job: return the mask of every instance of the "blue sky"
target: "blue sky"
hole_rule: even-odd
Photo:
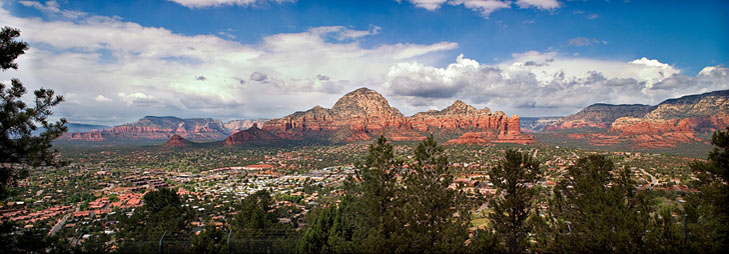
[[[19,60],[21,71],[0,73],[0,81],[19,76],[29,87],[46,86],[69,95],[57,114],[78,122],[116,124],[151,114],[177,115],[184,117],[207,116],[224,119],[267,117],[278,117],[319,104],[329,108],[343,93],[364,86],[378,90],[407,115],[423,110],[443,108],[457,98],[477,106],[528,116],[569,114],[596,102],[655,104],[667,98],[729,87],[726,67],[729,62],[729,1],[657,1],[475,0],[414,0],[332,1],[290,0],[190,0],[161,1],[142,0],[134,1],[3,1],[1,16],[23,32],[23,38],[36,50]]]

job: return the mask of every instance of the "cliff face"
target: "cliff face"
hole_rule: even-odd
[[[410,117],[403,116],[401,112],[395,108],[390,106],[386,99],[376,91],[365,88],[361,88],[345,95],[336,102],[332,109],[328,109],[318,106],[306,111],[300,112],[278,119],[274,119],[266,122],[263,129],[284,139],[300,140],[307,139],[321,139],[333,142],[350,142],[371,140],[380,135],[384,135],[393,141],[422,140],[430,133],[447,133],[453,135],[460,135],[471,131],[492,133],[480,135],[485,142],[512,142],[519,143],[532,142],[531,137],[524,135],[520,132],[518,116],[507,117],[503,112],[492,113],[488,108],[477,109],[460,101],[456,101],[450,106],[440,111],[434,111],[422,112]],[[460,143],[469,143],[468,139],[464,138]],[[485,143],[480,141],[472,143]]]
[[[185,139],[182,137],[178,135],[173,135],[164,145],[164,147],[169,148],[181,148],[188,147],[194,145],[194,143]]]
[[[636,148],[670,148],[682,143],[702,142],[707,143],[706,137],[715,131],[723,129],[729,126],[729,90],[722,90],[702,94],[685,96],[680,98],[670,99],[650,108],[651,110],[641,116],[626,116],[614,119],[608,126],[606,133],[576,133],[568,135],[569,139],[587,139],[591,144],[604,146],[620,144],[630,144]]]
[[[284,140],[264,130],[258,128],[257,124],[253,124],[253,126],[249,129],[237,132],[227,137],[223,143],[227,146],[234,146],[257,145],[269,145],[278,143]]]
[[[303,112],[297,112],[291,115],[278,119],[274,119],[265,123],[263,129],[285,139],[325,138],[332,135],[337,136],[335,132],[346,133],[346,141],[370,140],[373,136],[382,135],[387,128],[398,128],[405,125],[407,119],[395,108],[390,106],[386,99],[375,91],[365,88],[361,88],[345,95],[336,102],[332,109],[328,109],[318,106]]]
[[[251,120],[235,120],[224,124],[219,120],[208,118],[203,118],[185,119],[167,116],[160,117],[156,116],[147,116],[135,122],[100,130],[93,130],[89,132],[71,133],[67,133],[62,136],[60,140],[75,141],[101,141],[109,139],[132,140],[165,140],[177,135],[186,139],[205,140],[222,140],[230,134],[236,131],[246,129],[258,122]]]
[[[643,117],[656,107],[638,104],[628,105],[595,104],[594,104],[585,108],[576,114],[570,115],[561,119],[544,129],[549,130],[568,129],[589,127],[596,128],[609,128],[612,122],[621,117]]]

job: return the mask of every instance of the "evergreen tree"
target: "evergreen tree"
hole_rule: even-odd
[[[401,236],[406,239],[407,245],[402,245],[403,249],[396,249],[395,252],[415,252],[428,253],[459,252],[463,251],[464,243],[468,238],[468,228],[470,224],[470,216],[471,202],[465,196],[463,192],[448,188],[453,182],[453,174],[448,165],[448,159],[442,147],[437,145],[431,134],[427,139],[420,143],[414,150],[415,161],[409,165],[410,171],[404,173],[405,177],[403,195],[403,203],[399,218],[406,223]]]
[[[526,238],[531,230],[528,224],[525,222],[534,208],[533,202],[536,194],[535,189],[531,186],[537,183],[539,172],[539,162],[527,154],[512,150],[507,150],[505,156],[504,160],[500,161],[497,166],[493,167],[489,173],[490,180],[499,191],[502,197],[493,198],[490,202],[490,206],[493,207],[493,213],[489,215],[491,222],[496,230],[505,240],[508,253],[515,253],[524,252],[526,245]]]
[[[248,253],[288,253],[295,252],[296,242],[290,239],[295,237],[293,230],[289,224],[281,224],[272,210],[273,202],[269,192],[265,190],[261,190],[243,199],[238,207],[238,212],[234,217],[231,223],[231,227],[233,234],[231,241],[231,248],[237,252]]]
[[[214,254],[223,253],[227,253],[227,236],[228,232],[226,232],[211,225],[207,225],[202,232],[198,235],[193,236],[191,240],[192,244],[191,248],[186,252],[191,253],[197,253],[201,254],[205,253]]]
[[[308,227],[297,245],[297,253],[353,253],[358,251],[353,241],[355,217],[355,211],[353,210],[352,201],[349,196],[344,196],[339,203],[330,205],[310,214],[310,222]]]
[[[164,233],[166,239],[173,239],[178,240],[185,239],[189,239],[191,230],[190,224],[195,217],[194,211],[188,207],[183,206],[183,202],[174,189],[165,188],[160,190],[149,192],[143,196],[144,205],[136,209],[130,218],[122,216],[120,220],[120,228],[119,237],[123,240],[119,252],[137,252],[156,251],[158,247],[158,242]]]
[[[48,117],[52,115],[51,109],[63,101],[62,96],[55,96],[54,91],[49,89],[41,89],[34,91],[34,105],[28,105],[20,99],[28,91],[18,79],[12,79],[10,86],[0,82],[0,200],[6,198],[9,193],[9,187],[13,186],[17,181],[26,177],[28,169],[49,166],[60,166],[66,164],[57,158],[58,152],[52,148],[51,142],[66,131],[66,120],[62,119],[55,123],[49,122]],[[0,68],[4,71],[18,67],[14,60],[28,49],[27,43],[14,40],[21,35],[18,29],[4,27],[0,33]],[[32,134],[39,126],[46,129],[36,137]]]
[[[357,229],[354,233],[353,240],[359,244],[358,251],[378,253],[392,251],[395,244],[393,236],[400,228],[401,222],[396,216],[398,193],[397,174],[402,168],[402,162],[395,158],[393,146],[381,135],[375,144],[370,146],[364,165],[358,165],[356,170],[357,184],[352,184],[353,188],[350,194],[355,201],[357,220],[354,225]]]
[[[640,252],[646,248],[645,240],[649,225],[649,215],[652,211],[645,192],[638,192],[630,176],[630,171],[626,168],[616,171],[612,161],[603,155],[590,155],[576,161],[574,165],[570,166],[564,180],[560,181],[555,188],[550,210],[554,231],[552,248],[556,251],[564,252],[595,253],[613,252],[624,253]]]
[[[715,147],[709,154],[706,162],[696,161],[689,166],[699,179],[698,184],[699,193],[686,196],[687,202],[684,207],[687,215],[689,232],[688,246],[692,252],[718,252],[729,249],[729,187],[726,183],[729,183],[729,127],[724,131],[716,131],[712,137],[712,143]]]

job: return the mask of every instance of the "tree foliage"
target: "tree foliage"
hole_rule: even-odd
[[[531,230],[525,222],[534,208],[534,200],[536,192],[532,186],[537,183],[539,172],[539,162],[527,154],[512,150],[507,150],[505,154],[505,158],[492,168],[489,174],[491,181],[499,190],[503,196],[492,199],[490,205],[493,209],[493,213],[489,217],[495,229],[505,240],[508,253],[515,253],[524,252],[526,245],[525,241],[528,234]]]
[[[645,236],[648,229],[651,209],[646,193],[637,191],[630,177],[630,171],[626,168],[617,171],[612,161],[603,155],[591,155],[579,159],[571,166],[567,168],[567,176],[554,188],[554,197],[551,202],[550,212],[555,232],[552,248],[556,251],[560,251],[588,253],[613,252],[626,253],[639,252],[646,247]]]
[[[363,253],[418,252],[425,253],[462,252],[467,250],[465,244],[469,237],[468,228],[470,224],[470,203],[461,192],[450,188],[453,181],[453,174],[450,170],[443,148],[437,145],[432,136],[417,146],[413,152],[414,161],[406,167],[395,155],[392,145],[382,136],[370,148],[364,163],[357,165],[356,178],[349,178],[345,184],[345,193],[340,202],[332,204],[311,215],[311,223],[297,246],[297,251],[301,253]]]
[[[294,251],[296,242],[290,239],[297,237],[290,224],[279,223],[275,214],[272,210],[273,202],[269,192],[265,190],[261,190],[243,199],[238,206],[238,212],[234,217],[230,224],[233,234],[231,248],[235,249],[239,252],[250,253],[282,253]]]
[[[407,252],[439,253],[448,252],[457,252],[464,251],[464,242],[469,239],[468,230],[470,223],[470,211],[472,207],[471,203],[462,191],[449,188],[453,182],[454,173],[449,167],[448,159],[442,147],[437,145],[431,134],[427,139],[417,145],[413,153],[415,160],[409,166],[408,171],[403,172],[405,185],[403,191],[401,212],[399,217],[406,225],[402,234],[408,244],[398,251]]]
[[[19,80],[13,78],[10,85],[0,83],[0,199],[4,199],[8,194],[9,188],[19,180],[27,176],[27,169],[45,166],[59,166],[65,164],[57,158],[58,152],[52,148],[51,142],[66,131],[66,119],[61,119],[54,124],[47,119],[54,113],[50,110],[64,100],[62,96],[56,96],[53,90],[40,88],[34,92],[34,104],[28,105],[21,99],[27,90]],[[0,33],[0,66],[4,72],[8,69],[17,69],[17,65],[14,61],[17,57],[23,54],[28,47],[27,43],[14,40],[21,35],[18,29],[4,27]],[[32,135],[34,131],[40,126],[46,130],[38,135]]]
[[[139,251],[143,248],[150,248],[155,251],[159,239],[165,234],[165,239],[190,239],[191,223],[195,217],[195,212],[188,207],[182,205],[183,203],[180,197],[174,189],[165,188],[147,193],[143,197],[144,205],[136,209],[130,217],[121,216],[119,228],[119,237],[123,240],[119,251],[124,252],[130,251],[134,252],[135,250]]]
[[[712,137],[712,143],[715,147],[709,154],[705,162],[698,161],[691,164],[691,168],[699,179],[698,186],[700,193],[687,196],[686,212],[690,234],[688,235],[689,250],[696,252],[718,252],[729,248],[729,185],[729,131],[729,127],[724,131],[716,131]]]

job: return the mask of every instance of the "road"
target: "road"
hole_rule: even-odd
[[[640,169],[642,173],[647,175],[650,176],[651,180],[651,190],[652,188],[652,187],[658,184],[658,182],[656,178],[651,174],[650,174],[643,169],[642,168]]]

